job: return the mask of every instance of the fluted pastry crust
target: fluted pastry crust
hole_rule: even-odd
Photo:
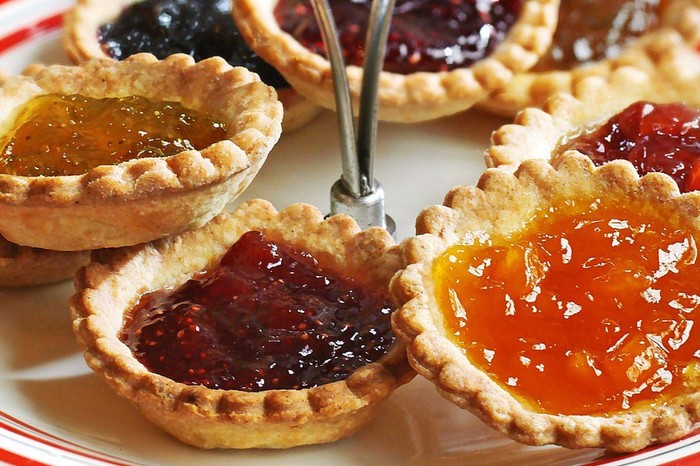
[[[200,151],[186,151],[168,157],[135,159],[115,165],[97,167],[82,175],[68,176],[30,177],[0,174],[0,235],[17,244],[56,250],[81,250],[130,245],[177,233],[200,226],[216,215],[250,183],[279,137],[282,108],[273,89],[259,81],[259,77],[242,68],[232,68],[223,59],[215,58],[195,63],[187,55],[174,55],[161,62],[149,54],[137,54],[122,62],[105,59],[93,60],[74,67],[60,66],[32,67],[31,74],[9,78],[0,89],[0,125],[11,125],[15,109],[35,96],[50,93],[83,95],[94,98],[139,95],[155,100],[179,101],[186,107],[216,116],[226,126],[228,139],[217,142]]]
[[[78,63],[95,58],[110,58],[103,50],[97,36],[97,31],[100,26],[116,19],[125,7],[142,0],[78,0],[75,6],[64,17],[64,31],[62,39],[65,51],[74,62]],[[284,106],[283,128],[285,132],[292,131],[306,125],[320,113],[320,107],[303,98],[293,88],[277,89],[279,99]]]
[[[202,228],[148,244],[119,250],[100,251],[93,256],[93,262],[76,276],[76,293],[71,300],[73,327],[89,365],[97,372],[121,395],[131,400],[149,420],[182,441],[203,448],[283,448],[306,444],[330,442],[351,434],[371,418],[378,404],[396,388],[411,379],[414,374],[407,362],[403,346],[397,342],[385,357],[356,371],[345,380],[301,390],[272,390],[257,392],[218,390],[182,384],[148,371],[118,338],[124,312],[131,309],[143,293],[181,284],[195,273],[218,261],[233,243],[246,231],[261,230],[267,238],[312,253],[322,267],[356,279],[375,290],[385,291],[392,276],[400,267],[398,248],[386,231],[377,228],[361,231],[350,217],[337,215],[324,220],[317,208],[298,203],[278,213],[267,201],[254,200],[246,203],[231,214],[222,214]]]
[[[47,284],[71,278],[78,269],[88,263],[91,251],[56,251],[20,246],[6,240],[0,236],[0,287],[17,287]]]
[[[434,382],[442,396],[459,406],[470,411],[495,429],[518,441],[532,445],[555,444],[573,448],[604,447],[614,451],[635,451],[652,444],[672,441],[686,435],[700,419],[700,393],[690,388],[687,393],[641,408],[599,416],[550,414],[534,411],[517,400],[507,391],[471,363],[469,359],[447,335],[434,294],[431,267],[434,260],[451,245],[467,241],[474,232],[494,233],[498,236],[522,229],[535,212],[563,199],[594,199],[606,196],[635,200],[678,215],[693,225],[695,238],[700,234],[697,221],[700,192],[680,195],[674,181],[666,175],[654,173],[640,179],[632,165],[625,161],[616,161],[596,168],[587,157],[571,152],[558,160],[555,167],[542,160],[527,160],[514,175],[492,168],[484,174],[476,187],[456,187],[447,194],[444,205],[426,208],[417,219],[417,237],[404,241],[402,251],[407,267],[396,275],[391,284],[392,294],[401,306],[393,315],[393,326],[400,339],[406,344],[410,362],[417,372]]]
[[[594,63],[575,67],[569,70],[537,71],[529,71],[518,75],[504,87],[494,92],[478,103],[478,107],[501,116],[513,117],[521,110],[530,107],[541,107],[549,97],[558,93],[573,93],[580,80],[595,76],[608,81],[619,67],[634,66],[654,77],[656,90],[662,93],[675,92],[690,102],[698,102],[697,92],[693,90],[700,75],[700,58],[697,53],[696,48],[700,42],[700,0],[675,0],[667,3],[662,15],[660,27],[643,35],[625,47],[619,57],[598,61]],[[643,98],[643,94],[639,94],[638,100]]]
[[[381,73],[379,84],[379,119],[402,122],[413,122],[433,119],[465,110],[494,90],[504,86],[516,74],[530,68],[549,46],[556,21],[559,0],[526,0],[521,15],[511,29],[506,38],[493,53],[472,66],[441,73],[418,72],[406,75],[386,72]],[[300,94],[317,104],[333,109],[335,105],[330,64],[325,58],[310,51],[290,35],[281,30],[272,13],[278,0],[233,0],[233,13],[240,30],[253,49],[262,57],[278,69]],[[347,74],[354,105],[357,106],[361,87],[362,71],[358,66],[348,66]]]

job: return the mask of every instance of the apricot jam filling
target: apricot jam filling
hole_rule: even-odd
[[[569,149],[575,149],[591,158],[597,166],[616,159],[624,159],[630,161],[641,175],[653,172],[665,173],[674,179],[682,192],[700,189],[700,111],[689,108],[681,103],[659,104],[643,101],[632,104],[600,126],[568,141],[559,148],[559,153]]]
[[[227,137],[226,130],[222,124],[211,117],[187,108],[177,102],[156,102],[140,96],[96,99],[79,95],[48,94],[34,97],[20,108],[10,130],[0,137],[0,173],[22,176],[54,176],[82,174],[100,165],[111,165],[137,158],[154,157],[164,157],[188,150],[200,150]]]
[[[551,47],[534,68],[538,71],[559,70],[567,70],[576,66],[618,56],[622,48],[635,39],[658,26],[663,5],[668,0],[562,0],[557,27]]]
[[[502,238],[485,238],[473,245],[453,245],[435,261],[433,268],[436,295],[447,332],[475,366],[533,410],[553,414],[603,415],[662,401],[695,388],[700,358],[700,329],[694,327],[700,304],[700,267],[698,263],[696,239],[683,226],[668,223],[671,216],[625,199],[582,200],[557,202],[553,208],[539,213],[525,228]]]
[[[401,74],[407,74],[420,71],[431,72],[446,71],[471,65],[489,55],[504,39],[520,14],[524,0],[397,0],[390,28],[383,70]],[[339,32],[339,38],[346,62],[361,67],[364,59],[364,40],[372,2],[368,0],[330,0],[330,4]],[[319,28],[314,20],[314,14],[309,0],[279,0],[273,13],[281,29],[295,37],[299,42],[314,53],[325,55],[325,50]]]
[[[307,388],[347,378],[354,370],[381,359],[395,340],[390,325],[391,304],[387,296],[374,293],[350,278],[341,277],[323,270],[311,255],[268,240],[259,232],[253,231],[245,234],[233,245],[218,265],[199,274],[175,290],[163,290],[145,295],[131,313],[126,316],[121,338],[139,361],[151,371],[185,384],[205,386],[209,388],[251,391]]]

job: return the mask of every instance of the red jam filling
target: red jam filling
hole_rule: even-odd
[[[666,104],[657,104],[646,102],[637,102],[613,117],[594,132],[577,137],[563,146],[560,150],[574,149],[588,155],[597,166],[616,159],[624,159],[630,161],[641,175],[653,172],[665,173],[674,179],[682,192],[686,192],[700,189],[700,111],[691,109],[680,103]]]
[[[438,302],[448,331],[473,364],[491,376],[500,386],[535,410],[553,414],[602,415],[663,401],[670,397],[696,390],[700,363],[700,329],[695,327],[700,306],[700,267],[696,240],[683,225],[669,222],[669,213],[656,211],[641,203],[631,205],[629,199],[612,199],[606,202],[568,199],[539,214],[524,229],[504,238],[490,238],[483,244],[453,246],[435,261],[433,272]]]
[[[433,72],[445,71],[468,66],[490,54],[503,40],[521,12],[524,0],[397,0],[390,28],[384,70],[396,73],[407,74],[420,71]],[[361,66],[364,59],[364,43],[371,4],[370,0],[329,0],[339,34],[339,38],[347,64]],[[282,29],[292,35],[307,48],[317,54],[325,55],[325,50],[320,32],[309,0],[280,0],[275,9],[276,20]]]
[[[659,25],[660,13],[665,0],[583,0],[561,0],[558,23],[551,47],[534,68],[539,71],[554,70],[566,70],[576,66],[608,58],[613,58],[619,55],[623,47],[638,37]]]
[[[391,306],[388,297],[371,293],[350,279],[338,277],[323,271],[311,255],[266,240],[260,232],[247,232],[234,244],[216,267],[193,278],[177,289],[159,291],[145,295],[125,321],[121,337],[139,361],[151,371],[185,384],[205,386],[209,388],[254,391],[307,388],[343,379],[358,368],[381,358],[395,340],[390,325]]]

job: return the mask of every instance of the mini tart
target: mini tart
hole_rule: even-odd
[[[0,233],[8,240],[17,244],[48,249],[70,251],[132,245],[201,226],[223,210],[227,203],[239,195],[256,175],[281,132],[282,109],[273,89],[261,83],[257,76],[242,68],[233,68],[220,59],[214,58],[195,64],[189,56],[175,55],[161,62],[148,54],[139,54],[121,62],[106,59],[90,61],[76,67],[56,66],[31,68],[32,75],[9,78],[0,89],[0,124],[13,125],[14,110],[35,96],[54,93],[66,95],[77,94],[95,98],[138,95],[155,100],[178,101],[188,108],[217,116],[226,127],[228,138],[199,151],[184,151],[168,157],[135,159],[115,165],[99,166],[82,175],[35,177],[0,174]]]
[[[0,287],[17,287],[47,284],[71,278],[79,268],[88,264],[90,256],[90,251],[72,251],[68,252],[47,250],[22,246],[11,243],[0,236]]]
[[[649,32],[636,39],[626,46],[616,58],[606,59],[564,70],[540,71],[529,71],[518,75],[504,87],[492,93],[478,104],[479,108],[501,116],[512,117],[527,107],[542,107],[547,98],[558,93],[572,93],[580,81],[592,76],[597,76],[608,81],[618,68],[628,66],[638,67],[654,77],[656,89],[661,93],[676,91],[692,99],[697,99],[696,94],[689,89],[696,78],[699,69],[696,47],[700,40],[700,0],[677,0],[667,2],[660,18],[660,27]]]
[[[386,72],[381,73],[379,85],[379,119],[400,122],[415,122],[429,120],[459,112],[468,108],[494,90],[502,87],[518,73],[530,68],[548,47],[556,22],[558,0],[526,0],[520,15],[503,42],[489,55],[472,66],[439,73],[418,72],[406,75]],[[293,37],[281,30],[273,13],[278,0],[234,0],[233,5],[233,14],[241,32],[256,53],[275,66],[299,93],[315,103],[331,109],[335,108],[331,69],[329,61],[307,49]],[[347,74],[354,105],[358,105],[363,70],[356,66],[347,66]]]
[[[436,286],[432,279],[432,264],[451,245],[468,243],[480,234],[505,234],[522,230],[538,209],[549,209],[559,201],[598,199],[608,196],[646,203],[690,221],[695,238],[700,232],[697,228],[697,192],[680,195],[672,180],[663,174],[651,174],[640,179],[628,161],[615,161],[596,169],[586,157],[570,153],[553,167],[546,162],[533,160],[525,162],[514,176],[499,170],[488,170],[481,178],[477,187],[456,187],[447,194],[444,206],[435,206],[422,211],[417,221],[418,236],[402,243],[402,250],[408,266],[396,275],[391,284],[392,294],[401,306],[393,315],[392,324],[397,335],[406,345],[410,363],[419,373],[433,382],[442,396],[464,409],[469,410],[490,426],[517,441],[533,445],[556,444],[572,448],[601,447],[620,452],[635,451],[648,445],[675,440],[687,434],[700,418],[700,393],[689,388],[679,395],[664,399],[663,403],[650,402],[642,407],[598,415],[563,415],[532,409],[530,404],[518,399],[473,364],[462,349],[448,335],[435,296]]]
[[[634,102],[641,100],[648,100],[659,103],[683,100],[685,96],[690,96],[690,92],[679,92],[679,88],[658,89],[656,78],[634,67],[625,66],[617,69],[606,78],[597,76],[589,76],[577,82],[571,94],[561,93],[550,97],[545,103],[542,109],[528,108],[518,113],[513,124],[508,124],[501,127],[492,134],[491,145],[485,154],[485,165],[512,172],[524,161],[528,159],[550,160],[561,143],[584,132],[585,130],[599,126]],[[686,53],[681,49],[675,57],[679,59]]]
[[[79,0],[74,7],[65,15],[63,41],[64,48],[69,57],[77,64],[93,58],[111,58],[102,49],[97,36],[97,31],[100,26],[114,20],[125,7],[141,0]],[[293,88],[277,90],[278,96],[284,107],[283,126],[284,131],[292,131],[305,125],[317,116],[322,109],[298,95]]]
[[[262,231],[267,238],[311,253],[318,259],[321,267],[332,268],[346,276],[355,277],[374,289],[387,290],[390,279],[400,267],[398,248],[386,231],[377,228],[361,231],[350,217],[334,216],[325,220],[316,208],[303,204],[296,204],[278,213],[267,201],[254,200],[246,203],[231,214],[222,214],[203,228],[149,244],[119,250],[101,251],[93,256],[93,262],[76,276],[76,293],[71,300],[73,327],[88,364],[106,380],[120,395],[130,399],[150,421],[182,441],[203,448],[281,448],[334,441],[350,434],[370,420],[379,402],[389,396],[394,389],[410,380],[414,374],[407,362],[403,346],[397,342],[381,360],[360,368],[344,380],[301,390],[271,390],[255,392],[232,390],[212,390],[200,385],[186,385],[148,371],[118,337],[125,312],[131,309],[145,292],[179,285],[210,264],[215,263],[242,234],[251,230]]]

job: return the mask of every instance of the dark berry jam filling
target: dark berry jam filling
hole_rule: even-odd
[[[574,149],[588,155],[597,166],[616,159],[629,160],[641,175],[653,172],[661,172],[671,176],[677,183],[682,192],[692,191],[700,189],[700,112],[679,103],[665,104],[657,104],[646,102],[637,102],[613,117],[594,132],[577,137],[561,148],[561,150]]]
[[[405,74],[421,71],[431,72],[446,71],[471,65],[488,55],[501,43],[521,12],[524,0],[397,0],[390,28],[384,70],[396,73]],[[337,25],[346,63],[361,66],[364,58],[364,44],[366,29],[372,2],[368,0],[330,0],[329,2]],[[281,28],[293,36],[306,47],[315,53],[325,55],[325,49],[309,0],[280,0],[275,9],[275,16]]]
[[[143,297],[132,313],[126,317],[121,337],[137,358],[150,370],[179,382],[212,388],[252,391],[307,388],[347,378],[355,369],[382,358],[394,340],[390,324],[391,305],[387,297],[369,292],[352,280],[325,273],[311,255],[268,241],[258,232],[247,232],[228,251],[218,266],[195,277],[176,290],[154,292]]]
[[[643,34],[659,26],[660,5],[664,0],[561,0],[558,23],[551,47],[534,68],[539,71],[554,70],[566,70],[576,66],[618,56],[624,46]]]
[[[140,52],[148,52],[161,59],[175,53],[186,53],[198,61],[215,56],[224,57],[232,66],[242,66],[259,74],[264,83],[279,89],[289,86],[279,72],[253,52],[242,37],[233,20],[231,10],[231,0],[144,0],[132,4],[125,8],[114,22],[101,25],[97,32],[99,42],[107,55],[117,60],[121,60]]]

